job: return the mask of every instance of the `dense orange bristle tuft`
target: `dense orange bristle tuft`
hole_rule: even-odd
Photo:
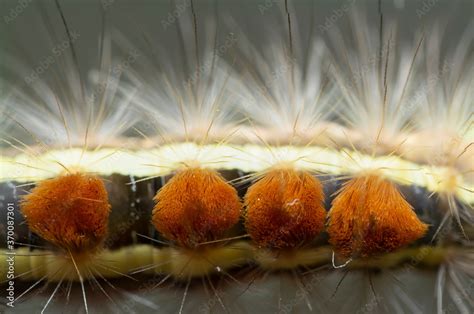
[[[22,199],[21,210],[26,219],[30,229],[44,239],[53,244],[66,250],[75,252],[89,250],[97,247],[106,236],[110,207],[107,192],[102,180],[94,176],[77,173],[57,177],[40,182],[31,192]]]
[[[409,244],[423,236],[427,230],[427,225],[420,221],[410,205],[403,197],[393,183],[375,174],[370,174],[354,178],[347,182],[334,200],[330,211],[327,230],[330,238],[329,242],[334,246],[337,253],[346,257],[366,257],[378,254],[391,252],[399,248]]]
[[[198,168],[188,168],[177,172],[169,182],[163,186],[154,198],[156,204],[153,210],[152,221],[157,230],[165,237],[176,242],[181,246],[193,248],[200,243],[216,240],[226,231],[238,222],[242,207],[236,189],[229,184],[214,170]]]
[[[248,189],[245,199],[245,227],[257,246],[277,249],[298,247],[312,241],[321,232],[324,227],[326,212],[323,206],[324,195],[321,183],[309,173],[290,169],[276,169],[268,172],[256,183]]]

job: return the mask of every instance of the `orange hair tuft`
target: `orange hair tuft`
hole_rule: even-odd
[[[326,212],[323,206],[324,195],[321,183],[309,173],[302,171],[296,171],[292,169],[276,169],[270,171],[261,179],[248,189],[245,199],[246,214],[245,219],[246,228],[255,243],[261,247],[265,247],[278,249],[285,248],[294,248],[310,242],[321,232],[324,227]]]
[[[97,247],[105,237],[107,233],[110,208],[107,191],[102,180],[94,176],[77,173],[57,177],[40,182],[30,193],[24,197],[21,203],[21,210],[31,230],[47,241],[63,249],[76,252],[89,250]]]
[[[216,240],[226,231],[238,222],[242,207],[236,189],[229,184],[214,170],[198,168],[189,168],[180,171],[165,185],[158,192],[154,199],[156,203],[152,215],[152,221],[157,230],[166,238],[175,241],[182,246],[191,248],[200,243]]]
[[[332,207],[328,214],[329,219],[327,230],[330,238],[329,242],[334,246],[337,253],[346,257],[366,257],[378,254],[391,252],[399,248],[409,244],[423,236],[427,230],[427,225],[420,221],[410,205],[404,198],[393,183],[378,175],[370,174],[350,179],[343,187],[332,203]]]

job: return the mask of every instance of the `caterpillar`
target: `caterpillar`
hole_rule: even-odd
[[[472,19],[458,19],[462,32],[448,39],[451,24],[431,20],[434,8],[409,4],[403,9],[393,8],[389,1],[337,3],[327,7],[318,1],[206,2],[188,0],[134,5],[145,16],[152,12],[150,20],[133,21],[129,29],[115,22],[113,18],[136,19],[121,15],[132,6],[115,1],[80,5],[96,15],[100,27],[88,36],[73,23],[73,8],[59,0],[47,4],[31,3],[13,20],[5,24],[10,32],[28,12],[37,19],[48,43],[48,54],[29,67],[22,48],[6,47],[6,61],[2,62],[1,153],[2,262],[0,268],[5,312],[72,312],[87,313],[144,312],[185,313],[414,312],[472,312],[474,279],[473,216],[473,26]],[[403,35],[403,24],[410,16],[419,18],[415,32]],[[460,12],[471,4],[459,1]],[[252,13],[243,20],[239,9]],[[78,14],[82,20],[92,15]]]

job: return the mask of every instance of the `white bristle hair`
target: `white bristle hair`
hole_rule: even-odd
[[[471,204],[466,204],[458,200],[459,193],[473,193],[469,189],[464,187],[462,182],[471,183],[474,179],[473,166],[472,161],[474,157],[474,77],[474,62],[473,45],[474,23],[471,23],[461,35],[457,45],[446,51],[441,50],[443,36],[441,24],[436,24],[431,27],[431,32],[426,39],[425,50],[423,54],[425,64],[423,70],[423,82],[414,97],[413,103],[414,119],[414,132],[405,143],[402,153],[407,158],[436,167],[444,167],[444,174],[437,179],[437,196],[440,200],[440,206],[446,210],[443,222],[437,230],[436,237],[444,227],[454,232],[460,231],[466,238],[463,225],[469,226],[474,223],[474,211]]]
[[[80,93],[78,74],[71,59],[63,67],[66,79],[57,86],[41,79],[32,85],[30,95],[12,85],[7,105],[1,107],[9,116],[0,115],[0,137],[9,134],[10,127],[18,127],[16,120],[45,142],[63,145],[84,145],[86,126],[89,126],[88,146],[116,138],[135,124],[141,133],[167,140],[223,140],[237,129],[249,139],[262,143],[240,127],[239,109],[252,123],[251,129],[268,142],[291,143],[319,143],[313,139],[332,119],[332,113],[335,109],[348,128],[346,136],[362,150],[364,140],[386,144],[385,152],[391,152],[398,144],[402,148],[408,145],[404,131],[428,132],[430,142],[416,140],[402,156],[409,156],[412,147],[428,144],[432,152],[438,152],[443,140],[434,135],[443,132],[460,136],[463,144],[449,156],[458,156],[472,141],[472,123],[465,124],[467,118],[471,120],[474,95],[472,60],[472,38],[464,36],[462,43],[452,55],[452,60],[471,60],[461,62],[440,81],[444,87],[434,87],[422,107],[414,106],[418,89],[429,76],[427,71],[420,72],[419,55],[412,64],[419,40],[407,47],[395,41],[396,35],[392,33],[394,51],[390,51],[387,82],[389,86],[386,107],[381,106],[384,97],[383,92],[384,61],[370,62],[378,53],[378,32],[359,25],[363,18],[354,22],[360,47],[354,51],[345,46],[336,33],[333,38],[339,48],[336,53],[347,54],[349,58],[334,74],[335,85],[339,87],[339,95],[331,84],[325,84],[326,54],[324,46],[314,39],[306,66],[300,66],[298,32],[293,28],[293,55],[299,62],[292,61],[285,32],[269,35],[275,43],[262,53],[242,41],[244,55],[255,60],[252,64],[263,80],[272,82],[268,89],[256,89],[263,84],[253,77],[235,80],[230,65],[223,62],[209,47],[200,51],[200,65],[213,64],[195,71],[194,37],[184,41],[190,46],[185,58],[193,73],[180,73],[164,52],[163,59],[147,60],[143,51],[127,73],[129,80],[143,88],[136,94],[133,86],[120,83],[109,58],[104,61],[104,71],[92,71],[85,95],[92,95],[109,79],[105,96],[89,104]],[[473,313],[474,253],[467,239],[467,245],[456,247],[439,269],[415,269],[407,271],[386,268],[375,274],[349,269],[326,272],[312,269],[306,273],[325,278],[304,281],[300,286],[281,272],[273,277],[280,285],[259,284],[259,278],[241,284],[228,275],[234,294],[225,286],[217,288],[230,308],[240,303],[239,312],[329,312],[383,313],[430,312],[437,308],[439,313]],[[143,289],[141,280],[137,291],[117,294],[118,305],[110,308],[100,291],[94,294],[93,305],[102,311],[163,312],[176,312],[180,302],[185,311],[203,311],[203,304],[218,304],[208,312],[220,311],[220,295],[204,295],[204,289],[186,289],[182,299],[183,285],[176,284],[176,292],[169,289]],[[359,85],[356,89],[351,89],[354,72],[347,74],[341,70],[350,67],[366,71],[355,71]],[[436,38],[426,46],[426,52],[435,56]],[[472,216],[472,208],[458,212],[463,221]],[[292,64],[294,77],[286,75],[275,76],[275,69],[282,69],[287,75]],[[64,303],[59,301],[56,310],[64,311]],[[118,291],[115,287],[105,288],[109,294]],[[188,17],[182,17],[180,23],[192,23]],[[131,105],[139,110],[129,110],[129,97],[133,97]],[[468,171],[473,159],[464,159]],[[36,304],[27,304],[33,312],[38,309]],[[59,96],[61,107],[57,101],[58,90],[64,90]],[[296,159],[291,151],[284,156]],[[360,142],[352,135],[360,132]],[[69,137],[63,120],[68,121]],[[455,195],[449,195],[450,202],[455,202]],[[423,157],[418,149],[415,159]],[[432,276],[438,270],[438,282]],[[395,28],[384,26],[387,33]],[[282,295],[287,295],[286,303],[282,301]],[[192,29],[191,25],[183,25],[187,30]],[[81,304],[70,302],[79,309]],[[390,36],[384,34],[385,44]],[[10,125],[4,127],[2,118]],[[461,237],[455,243],[466,241]],[[381,116],[385,116],[382,129]],[[165,167],[167,161],[159,160]],[[15,65],[15,72],[22,68]],[[339,105],[342,94],[343,106]],[[425,156],[434,157],[425,151]],[[136,72],[131,68],[140,67]]]
[[[474,146],[472,146],[474,139],[474,56],[473,52],[474,44],[474,23],[471,23],[460,37],[458,44],[444,54],[441,48],[443,33],[439,24],[435,25],[427,38],[426,53],[426,71],[424,88],[418,91],[416,111],[416,126],[419,137],[414,137],[414,141],[418,143],[423,142],[421,149],[412,153],[418,153],[418,159],[436,165],[458,167],[460,171],[472,170],[472,160],[474,156]]]
[[[17,82],[22,82],[24,85],[9,85],[8,92],[4,99],[10,120],[27,134],[20,138],[27,144],[38,144],[49,147],[85,147],[94,148],[116,140],[137,121],[136,116],[129,106],[131,95],[120,94],[121,72],[111,58],[111,42],[109,37],[105,36],[102,40],[100,63],[97,70],[90,71],[89,79],[85,80],[79,72],[73,56],[68,52],[64,52],[58,59],[55,65],[47,70],[54,73],[43,73],[41,78],[27,81],[26,76],[32,72],[26,66],[15,60],[14,56],[8,56],[3,61],[3,67],[9,68]]]
[[[154,45],[149,47],[150,54],[140,52],[140,61],[134,66],[127,70],[127,78],[135,84],[141,86],[140,91],[133,99],[134,105],[144,113],[143,123],[136,129],[141,133],[152,138],[155,143],[191,142],[206,143],[216,142],[229,139],[235,132],[240,122],[236,109],[237,100],[236,91],[231,91],[228,87],[228,82],[233,73],[232,67],[225,63],[215,46],[221,44],[223,53],[232,48],[234,39],[233,34],[229,32],[225,43],[216,43],[217,29],[215,21],[207,21],[202,27],[205,34],[204,43],[199,43],[196,49],[192,21],[192,17],[182,16],[173,27],[181,28],[182,41],[184,52],[180,48],[174,49],[168,47],[164,48]],[[134,45],[122,37],[120,41],[124,47]],[[169,61],[178,58],[176,62]]]
[[[369,25],[367,18],[362,11],[354,10],[350,17],[350,23],[355,43],[353,47],[348,44],[352,40],[342,35],[342,31],[336,28],[329,30],[329,38],[332,45],[331,53],[335,56],[333,76],[343,99],[339,112],[340,118],[350,130],[351,136],[348,140],[360,150],[390,152],[396,150],[405,139],[406,133],[410,131],[413,112],[410,107],[410,101],[416,89],[420,60],[419,52],[422,42],[422,36],[416,36],[416,40],[412,43],[402,42],[399,37],[396,24],[390,21],[384,22],[380,36],[380,25]]]
[[[337,105],[333,88],[327,75],[330,67],[324,43],[318,38],[311,38],[307,48],[299,33],[296,19],[291,21],[291,34],[285,13],[281,10],[278,20],[266,28],[266,42],[263,48],[258,48],[243,33],[239,33],[239,52],[236,63],[242,66],[243,72],[238,82],[234,82],[233,89],[241,91],[242,99],[240,105],[242,113],[250,120],[251,128],[245,134],[247,141],[265,142],[273,144],[297,144],[320,143],[325,129],[336,109]],[[234,23],[233,27],[238,28]]]
[[[472,313],[474,306],[474,267],[472,266],[474,262],[474,251],[472,247],[463,252],[452,252],[443,265],[439,268],[436,282],[435,291],[437,306],[437,314],[454,312],[461,313]]]
[[[9,116],[9,109],[7,105],[6,88],[7,84],[3,78],[0,78],[0,134],[4,134],[8,132],[11,132],[11,128],[13,127],[13,122],[11,118]],[[0,140],[0,146],[2,146],[2,142]]]
[[[408,281],[406,277],[411,277],[410,279],[416,281],[423,281],[423,277],[417,270],[405,271],[398,271],[386,270],[382,273],[378,273],[368,270],[364,271],[354,271],[346,276],[341,284],[346,290],[338,292],[338,297],[340,306],[339,311],[349,311],[351,307],[359,309],[358,313],[421,313],[422,307],[412,296],[417,293],[402,283]],[[353,294],[352,298],[345,302],[349,291],[355,286],[360,286],[361,288]]]

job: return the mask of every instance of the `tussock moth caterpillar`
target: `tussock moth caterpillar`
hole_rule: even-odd
[[[31,72],[18,55],[3,65],[8,93],[2,95],[2,175],[0,182],[3,211],[15,213],[15,244],[4,255],[15,253],[14,275],[17,301],[9,310],[103,312],[306,312],[416,312],[423,311],[472,312],[472,203],[472,24],[461,24],[462,32],[445,47],[440,24],[432,22],[426,9],[411,39],[402,36],[404,22],[417,14],[411,3],[390,23],[391,4],[385,1],[367,8],[355,2],[327,8],[318,2],[209,3],[188,0],[156,4],[157,11],[135,6],[151,15],[156,27],[144,18],[137,31],[109,21],[131,8],[121,2],[104,4],[107,28],[100,31],[99,47],[93,49],[101,61],[86,81],[79,51],[86,34],[72,37],[71,13],[60,0],[43,12],[49,17],[43,22],[49,34],[61,32],[65,47],[47,71],[25,86],[17,83]],[[248,29],[239,14],[239,8],[250,10]],[[264,24],[272,29],[252,30],[253,21]],[[10,264],[4,263],[0,272],[8,279]],[[109,23],[119,29],[109,39]],[[121,63],[110,56],[126,52]],[[8,223],[2,227],[8,237]]]

